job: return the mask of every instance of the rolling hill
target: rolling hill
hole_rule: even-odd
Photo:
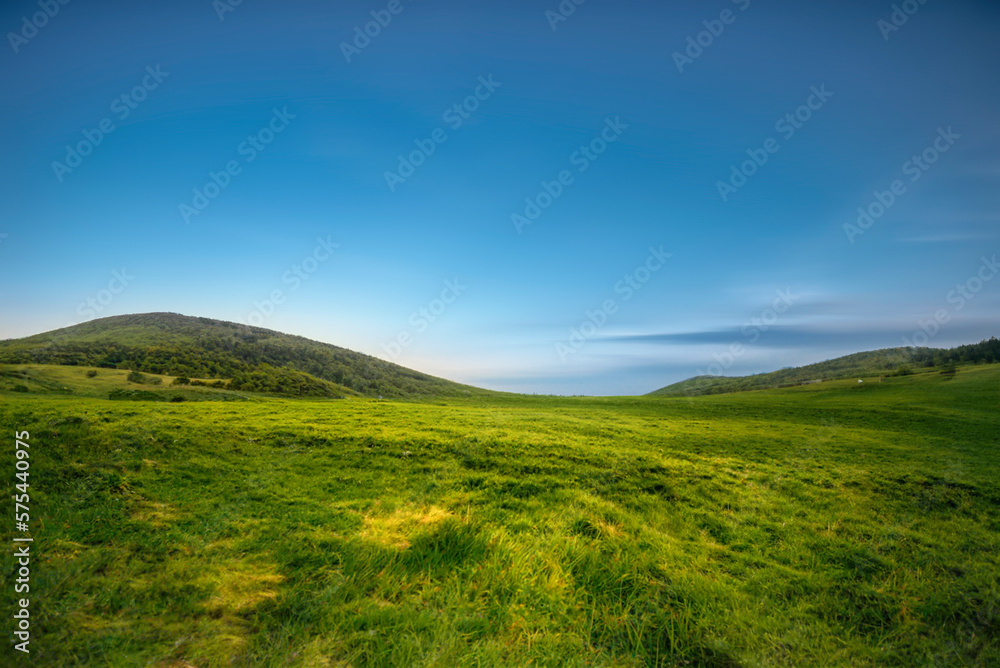
[[[301,337],[235,323],[171,313],[150,313],[108,317],[20,339],[0,341],[0,364],[50,364],[128,369],[147,373],[210,379],[226,379],[229,389],[307,396],[340,396],[347,393],[400,398],[430,396],[465,396],[489,392],[424,374],[368,355]]]
[[[815,382],[896,374],[905,376],[915,367],[932,367],[961,363],[987,363],[1000,361],[1000,340],[993,338],[977,343],[949,349],[915,348],[894,348],[858,353],[810,365],[741,377],[709,376],[699,376],[675,383],[650,393],[649,396],[695,396],[787,387]]]

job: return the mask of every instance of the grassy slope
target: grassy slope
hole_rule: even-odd
[[[928,374],[863,385],[848,381],[777,391],[690,398],[551,399],[508,396],[419,403],[274,399],[166,404],[0,392],[0,423],[32,432],[32,505],[39,569],[33,573],[36,665],[488,666],[815,665],[996,665],[1000,660],[1000,365],[962,369],[954,380]],[[3,471],[13,471],[12,448],[4,448]],[[0,573],[13,572],[5,550]]]
[[[263,369],[262,365],[294,369],[362,394],[398,397],[486,395],[490,392],[411,370],[383,360],[335,346],[280,332],[228,322],[169,313],[149,313],[108,317],[21,339],[0,341],[0,362],[15,363],[68,364],[83,366],[97,366],[110,355],[123,368],[155,373],[169,373],[169,364],[180,365],[186,370],[172,374],[203,375],[214,378],[230,378],[237,374]],[[218,373],[209,374],[208,369],[219,369]]]
[[[181,396],[185,401],[198,400],[248,400],[260,394],[251,392],[219,388],[210,386],[216,380],[189,378],[189,381],[205,383],[205,385],[173,385],[176,377],[161,374],[143,373],[147,381],[140,383],[127,381],[130,372],[126,370],[91,367],[31,364],[0,364],[0,391],[12,391],[15,386],[23,386],[32,394],[56,394],[108,398],[112,391],[135,391],[154,394],[161,400],[166,401]],[[358,394],[348,388],[324,381],[318,381],[329,387],[335,394],[330,398],[341,398]],[[95,373],[93,377],[86,376],[90,372]]]
[[[855,379],[892,372],[901,366],[913,364],[915,351],[926,349],[893,348],[858,353],[810,365],[741,377],[711,376],[701,376],[681,381],[652,392],[649,396],[672,396],[714,394],[776,388],[795,385],[810,381],[840,380],[853,377]]]
[[[0,364],[0,391],[12,391],[14,387],[20,385],[27,388],[30,394],[49,394],[107,398],[112,390],[140,390],[161,395],[166,400],[175,396],[182,396],[186,400],[246,400],[253,395],[210,387],[173,386],[174,377],[157,374],[144,374],[149,381],[159,378],[160,384],[145,383],[139,384],[126,381],[130,371],[88,367],[26,364],[22,365],[10,365]],[[88,370],[95,373],[95,377],[87,377]],[[206,382],[214,382],[206,379],[191,379]]]

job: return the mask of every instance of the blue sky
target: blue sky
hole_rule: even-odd
[[[927,345],[948,346],[1000,334],[1000,283],[990,262],[1000,249],[999,7],[988,2],[910,2],[905,24],[890,3],[695,2],[669,3],[586,1],[564,20],[553,20],[558,1],[287,3],[247,0],[238,5],[181,0],[174,2],[70,2],[32,29],[39,2],[4,2],[0,118],[6,155],[0,166],[0,337],[18,337],[108,315],[162,310],[256,324],[367,352],[430,373],[490,388],[561,394],[639,394],[702,372],[745,374],[812,362],[860,350],[902,345],[925,325]],[[384,21],[373,38],[344,49],[374,16]],[[865,229],[855,227],[859,206],[878,214]],[[421,164],[400,172],[400,156]],[[734,165],[751,176],[731,180]]]

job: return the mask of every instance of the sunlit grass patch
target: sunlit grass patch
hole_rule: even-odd
[[[161,529],[176,521],[179,516],[177,510],[167,503],[144,500],[140,500],[134,507],[132,514],[133,520],[147,523],[153,527]]]
[[[447,519],[453,517],[452,513],[445,509],[433,505],[424,507],[400,507],[387,514],[378,514],[378,508],[374,514],[364,516],[364,526],[360,533],[361,538],[373,541],[381,545],[398,549],[407,549],[411,544],[411,540],[416,533],[438,525]]]

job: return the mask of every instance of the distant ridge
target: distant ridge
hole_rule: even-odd
[[[28,363],[111,367],[175,376],[229,379],[235,389],[316,396],[338,396],[346,392],[385,397],[460,396],[490,392],[418,372],[368,355],[302,337],[236,323],[172,313],[147,313],[108,317],[20,339],[0,341],[0,363]]]
[[[915,368],[940,366],[950,364],[1000,362],[1000,340],[994,337],[979,343],[961,346],[951,349],[913,348],[893,348],[857,353],[810,365],[741,377],[709,376],[697,376],[651,392],[646,396],[692,396],[777,388],[806,384],[811,382],[877,375],[905,374]]]

